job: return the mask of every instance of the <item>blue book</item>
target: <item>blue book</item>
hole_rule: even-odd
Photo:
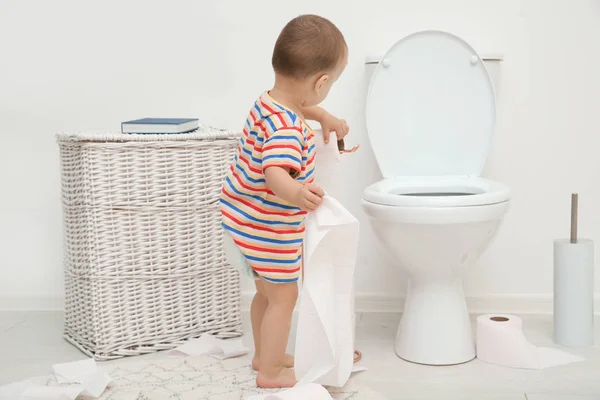
[[[145,118],[124,122],[121,125],[122,134],[174,134],[190,132],[199,128],[199,119],[195,118]]]

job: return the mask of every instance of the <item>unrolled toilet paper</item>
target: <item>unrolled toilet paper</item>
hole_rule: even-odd
[[[295,351],[295,372],[301,386],[311,383],[340,387],[344,386],[353,371],[354,347],[354,270],[357,252],[359,233],[359,222],[335,199],[326,194],[320,207],[306,217],[305,262],[304,279],[300,297],[299,312]],[[315,182],[328,192],[329,186],[334,183],[330,178],[341,160],[337,144],[333,139],[326,147],[323,142],[322,133],[316,133],[317,146]]]
[[[532,346],[525,337],[522,330],[522,320],[518,316],[502,314],[481,315],[477,319],[477,337],[476,341],[477,357],[484,362],[513,368],[532,369],[542,369],[582,361],[582,358],[558,349]]]
[[[264,395],[253,396],[247,399],[249,400],[332,400],[332,397],[324,387],[318,384],[306,384],[308,385],[297,386],[291,389],[277,393]]]
[[[316,161],[315,162],[315,183],[326,190],[329,194],[335,197],[339,195],[342,190],[342,185],[347,184],[348,178],[344,168],[343,164],[347,158],[353,156],[350,154],[340,154],[336,140],[335,133],[331,133],[329,143],[325,144],[322,130],[315,130]]]

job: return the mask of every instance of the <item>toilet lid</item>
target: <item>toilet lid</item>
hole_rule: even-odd
[[[397,42],[382,59],[372,77],[367,99],[367,126],[369,138],[381,171],[386,178],[397,176],[437,176],[454,175],[479,176],[483,169],[490,147],[495,119],[495,101],[492,83],[483,62],[470,45],[452,34],[436,31],[427,31],[413,34]]]

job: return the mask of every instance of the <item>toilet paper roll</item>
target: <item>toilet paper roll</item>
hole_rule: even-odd
[[[482,361],[489,363],[513,368],[532,369],[542,369],[582,361],[584,359],[558,349],[537,347],[528,342],[522,331],[522,320],[518,316],[503,314],[480,315],[477,319],[477,332],[476,345],[477,357]]]
[[[593,345],[594,339],[594,242],[586,239],[579,239],[576,243],[572,243],[567,239],[554,241],[554,340],[557,344],[574,347],[584,347]]]
[[[249,397],[248,400],[308,400],[306,399],[315,400],[332,400],[332,397],[324,387],[318,384],[306,384],[308,385],[297,386],[288,390],[273,394],[261,395]]]

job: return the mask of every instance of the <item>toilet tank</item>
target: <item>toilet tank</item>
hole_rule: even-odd
[[[480,56],[483,60],[487,70],[493,83],[496,100],[498,101],[501,78],[501,66],[503,59],[503,54],[480,54]],[[366,58],[365,62],[367,70],[367,79],[371,79],[372,75],[383,55],[379,56],[370,56]]]

